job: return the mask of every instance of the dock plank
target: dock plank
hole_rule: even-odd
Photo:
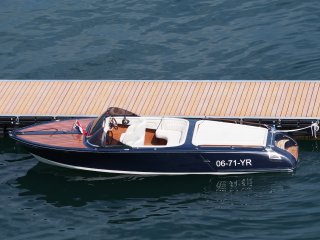
[[[307,117],[311,117],[313,114],[315,106],[318,101],[319,89],[319,85],[318,83],[314,83],[315,85],[313,89],[312,95],[308,106],[307,107],[308,111],[307,112]]]
[[[308,89],[308,93],[307,91],[305,102],[304,100],[302,111],[300,113],[302,117],[308,117],[308,113],[309,105],[311,102],[312,96],[314,91],[315,85],[314,81],[313,83],[312,81]]]
[[[261,118],[320,118],[320,81],[200,81],[140,81],[114,80],[106,81],[46,80],[0,80],[0,91],[1,97],[0,116],[67,116],[100,115],[107,107],[114,106],[125,108],[140,115],[183,116],[206,116],[227,118],[231,117],[248,118],[252,117]]]

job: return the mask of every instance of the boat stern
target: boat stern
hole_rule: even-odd
[[[289,153],[297,160],[298,160],[299,152],[299,148],[297,142],[293,139],[287,135],[285,134],[280,133],[275,136],[275,145],[276,147],[281,149],[284,150]]]
[[[299,147],[297,142],[289,136],[285,134],[281,133],[277,133],[274,137],[274,147],[272,148],[272,152],[279,156],[279,158],[285,161],[289,168],[293,170],[295,169],[298,163],[299,159]],[[270,152],[269,157],[270,159],[275,158],[276,160],[276,156],[273,156]]]

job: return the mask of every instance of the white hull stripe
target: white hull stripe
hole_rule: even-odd
[[[249,174],[265,172],[271,172],[273,171],[267,170],[263,171],[259,171],[237,172],[149,172],[131,171],[111,170],[103,169],[91,168],[75,166],[61,163],[58,163],[34,154],[32,154],[33,156],[41,162],[52,165],[72,169],[83,170],[97,172],[111,173],[122,174],[143,175],[230,175]],[[293,170],[289,169],[275,169],[273,172],[293,172]]]

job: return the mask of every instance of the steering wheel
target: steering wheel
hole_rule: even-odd
[[[109,123],[110,129],[114,128],[116,131],[118,128],[118,124],[115,118],[113,117],[111,117]]]
[[[123,126],[124,125],[128,125],[130,121],[129,121],[126,117],[125,115],[122,121]]]

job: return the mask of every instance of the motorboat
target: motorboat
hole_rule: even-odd
[[[298,162],[298,145],[296,141],[286,134],[277,130],[272,126],[230,122],[206,118],[190,118],[151,116],[140,116],[127,110],[115,107],[111,107],[100,116],[96,118],[71,119],[42,123],[27,127],[14,130],[10,133],[11,137],[22,144],[38,160],[45,163],[67,168],[100,172],[127,174],[164,175],[208,174],[213,175],[242,174],[268,172],[291,172],[296,169]]]

